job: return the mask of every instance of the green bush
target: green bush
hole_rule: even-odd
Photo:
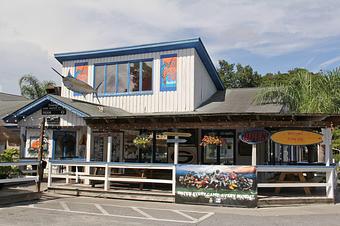
[[[10,148],[11,149],[6,149],[4,152],[0,154],[0,162],[13,162],[18,161],[19,157],[19,151],[18,149]],[[11,178],[11,177],[16,176],[20,173],[20,170],[15,166],[0,166],[0,179]]]

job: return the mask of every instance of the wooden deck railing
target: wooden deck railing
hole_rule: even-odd
[[[66,180],[66,184],[70,182],[70,179],[74,179],[76,183],[79,183],[79,180],[104,181],[104,190],[107,191],[110,189],[110,182],[144,183],[167,184],[172,184],[172,194],[175,194],[176,177],[175,165],[171,164],[151,163],[131,163],[101,162],[87,162],[67,160],[62,160],[58,161],[52,160],[48,162],[48,187],[52,187],[52,178],[62,178]],[[124,170],[128,169],[145,170],[172,170],[172,179],[157,179],[142,177],[123,177],[111,174],[111,169],[119,169]],[[90,168],[104,168],[106,174],[102,175],[98,175],[90,174],[91,171]],[[65,172],[60,173],[52,172],[53,166],[61,166],[66,168]],[[79,172],[79,167],[86,169],[84,172]],[[71,167],[75,167],[75,172],[71,171]]]
[[[39,178],[38,179],[38,174],[37,169],[35,170],[25,170],[21,169],[20,171],[22,175],[17,176],[19,177],[12,178],[0,179],[0,184],[6,184],[24,182],[28,182],[33,181],[38,182]],[[28,161],[22,160],[24,161],[12,162],[0,162],[0,167],[4,167],[9,166],[13,167],[14,166],[38,166],[40,162],[36,161]],[[35,172],[36,176],[30,176],[24,174],[31,174]]]
[[[326,193],[327,198],[335,199],[336,179],[336,175],[335,166],[291,166],[293,165],[285,166],[275,166],[259,165],[255,168],[257,168],[257,173],[281,173],[281,175],[284,173],[294,173],[298,174],[307,173],[326,173],[326,181],[318,183],[319,182],[296,181],[292,182],[278,181],[267,183],[263,183],[261,182],[257,184],[257,188],[274,188],[279,189],[283,187],[301,187],[305,188],[316,187],[325,187]]]

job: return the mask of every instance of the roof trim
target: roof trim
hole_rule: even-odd
[[[60,100],[59,100],[51,95],[46,95],[28,104],[12,113],[2,119],[6,122],[15,122],[20,119],[29,115],[38,110],[47,102],[52,102],[61,106],[67,110],[79,116],[80,117],[89,117],[90,115],[74,107],[67,104]]]
[[[149,44],[138,45],[126,47],[114,48],[98,50],[83,51],[77,52],[62,53],[58,53],[54,54],[55,58],[62,64],[64,61],[75,60],[94,58],[99,58],[117,56],[137,54],[166,51],[181,49],[194,48],[197,52],[207,70],[217,89],[218,90],[223,90],[224,86],[210,57],[207,51],[200,38],[192,38],[194,39],[178,40],[179,41],[164,42]]]

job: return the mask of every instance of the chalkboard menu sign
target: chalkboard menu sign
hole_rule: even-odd
[[[65,115],[66,113],[66,109],[58,105],[53,103],[49,103],[48,105],[42,108],[42,115]]]

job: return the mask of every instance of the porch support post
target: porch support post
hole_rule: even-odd
[[[26,139],[27,139],[26,136],[26,127],[21,126],[20,129],[20,158],[24,158],[26,157],[25,155]]]
[[[112,146],[112,136],[110,136],[112,135],[108,136],[108,140],[107,155],[107,163],[105,167],[105,173],[104,190],[107,191],[108,191],[110,187],[109,177],[110,175],[110,168],[108,167],[108,163],[111,162]]]
[[[52,184],[52,165],[50,161],[48,161],[48,180],[47,187],[50,188]]]
[[[174,164],[178,164],[178,156],[179,148],[179,144],[180,143],[176,142],[174,144]],[[178,140],[179,138],[179,136],[175,136],[175,140]]]
[[[256,152],[256,144],[252,144],[252,166],[256,166],[256,161],[257,157]]]
[[[111,159],[112,155],[111,157],[112,151],[112,136],[108,136],[108,140],[107,155],[107,162],[111,162]]]
[[[92,138],[92,131],[91,127],[87,126],[87,131],[86,148],[86,162],[90,162],[91,160]],[[90,173],[90,168],[91,167],[87,166],[85,168],[85,172],[88,176]],[[84,182],[86,184],[90,184],[89,179],[85,179]]]
[[[323,139],[323,143],[321,143],[325,145],[325,162],[326,166],[330,166],[332,158],[331,142],[332,136],[331,129],[329,128],[324,128],[323,130],[322,128]]]

